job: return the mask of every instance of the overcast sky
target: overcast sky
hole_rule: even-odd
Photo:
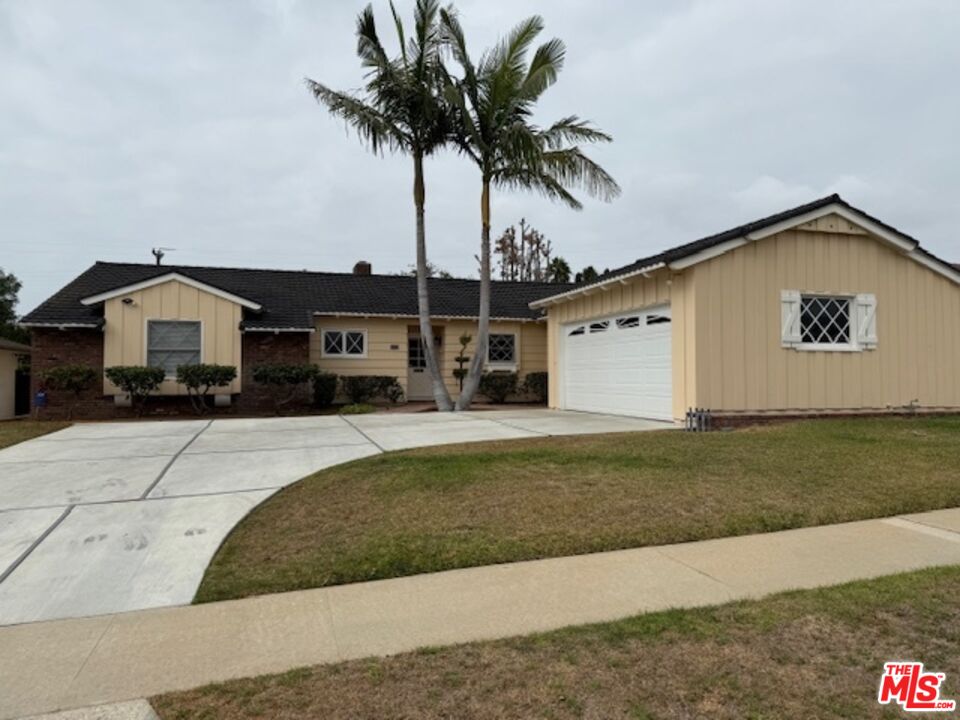
[[[362,75],[354,53],[353,22],[363,3],[344,0],[0,0],[0,267],[23,280],[20,311],[25,313],[96,260],[151,262],[150,247],[171,246],[170,263],[348,271],[358,258],[372,261],[375,272],[404,271],[414,259],[411,163],[406,157],[375,157],[312,100],[302,84],[305,75],[342,89],[359,88]],[[960,4],[954,0],[708,1],[465,0],[457,3],[474,54],[529,14],[543,14],[548,31],[568,43],[566,68],[541,103],[537,120],[543,124],[575,112],[614,135],[614,144],[591,151],[622,185],[624,194],[610,205],[588,200],[578,213],[529,195],[496,193],[493,208],[494,234],[523,217],[547,235],[572,266],[616,267],[646,255],[833,192],[903,230],[946,259],[960,261],[960,122]],[[474,167],[450,153],[427,164],[429,254],[433,262],[457,274],[473,275],[479,234],[479,179]],[[388,35],[388,5],[374,2],[383,35]],[[408,19],[413,2],[397,0]]]

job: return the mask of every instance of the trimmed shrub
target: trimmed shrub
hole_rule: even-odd
[[[508,396],[517,394],[518,388],[518,377],[516,372],[496,371],[486,373],[481,377],[479,385],[479,391],[493,403],[497,404],[501,404],[505,403]]]
[[[191,403],[198,414],[204,414],[209,408],[208,399],[209,391],[216,387],[226,387],[236,378],[238,369],[234,366],[211,364],[178,365],[175,381],[186,386]]]
[[[327,408],[333,405],[336,394],[338,379],[337,374],[320,371],[313,377],[313,395],[314,405],[319,408]]]
[[[278,415],[282,407],[292,402],[303,385],[312,381],[319,372],[319,368],[313,364],[264,364],[254,367],[252,375],[255,382],[272,387],[274,410]]]
[[[366,414],[375,412],[376,408],[372,405],[364,403],[360,403],[358,404],[351,404],[342,407],[339,412],[343,415],[349,415]]]
[[[159,367],[139,366],[116,366],[106,368],[105,373],[108,380],[129,396],[138,416],[143,416],[149,395],[160,387],[165,378],[165,370]]]
[[[394,404],[401,402],[404,398],[404,392],[396,376],[342,376],[341,381],[341,389],[353,405],[366,403],[376,398],[383,398]]]
[[[73,399],[68,408],[67,420],[72,420],[73,413],[83,391],[90,389],[100,380],[100,376],[96,369],[90,366],[78,364],[68,364],[51,368],[41,374],[40,381],[46,388],[73,394]]]
[[[536,401],[542,404],[546,404],[548,397],[548,374],[546,371],[529,373],[525,376],[523,384],[523,392],[528,395],[533,397]]]

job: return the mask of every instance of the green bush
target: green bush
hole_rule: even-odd
[[[47,388],[73,394],[73,400],[69,406],[67,418],[72,421],[74,410],[83,391],[93,388],[100,379],[100,376],[96,369],[90,366],[78,364],[70,364],[53,367],[40,374],[40,381]]]
[[[375,407],[369,404],[363,403],[356,403],[354,404],[346,405],[340,409],[340,414],[345,415],[352,415],[372,413],[376,411]]]
[[[314,405],[319,408],[329,408],[334,402],[337,388],[338,378],[337,374],[320,371],[313,377],[313,393]]]
[[[542,404],[546,404],[548,397],[548,374],[546,371],[529,373],[525,376],[523,384],[523,392],[528,395],[532,396],[538,402]]]
[[[489,399],[492,403],[499,404],[505,403],[508,396],[517,394],[518,388],[518,377],[516,372],[496,371],[486,373],[481,377],[479,385],[479,391]]]
[[[383,398],[394,404],[401,402],[405,396],[397,377],[391,376],[342,376],[341,381],[341,387],[344,394],[353,404],[361,404],[377,398]]]
[[[254,367],[252,375],[255,382],[270,386],[273,391],[274,410],[279,414],[282,407],[293,401],[302,387],[313,380],[319,372],[319,368],[313,364],[265,364]]]
[[[142,416],[150,394],[158,389],[166,377],[164,368],[143,366],[115,366],[106,368],[105,373],[107,379],[122,391],[130,396],[131,403],[136,410],[138,416]]]
[[[226,387],[236,378],[238,369],[234,366],[211,364],[178,365],[176,376],[176,382],[186,386],[191,403],[198,414],[204,414],[209,407],[207,398],[210,390],[216,387]]]

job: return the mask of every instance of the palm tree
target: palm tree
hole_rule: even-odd
[[[477,340],[468,375],[456,404],[458,410],[468,409],[479,385],[487,352],[490,306],[490,194],[492,186],[533,191],[578,210],[583,206],[568,189],[579,187],[591,195],[607,201],[618,195],[621,189],[610,175],[581,151],[577,143],[610,142],[612,138],[576,116],[566,117],[545,128],[532,124],[531,118],[537,100],[555,81],[564,61],[565,45],[557,38],[540,45],[527,64],[528,50],[543,28],[543,20],[536,15],[520,23],[475,65],[469,56],[462,28],[456,15],[450,10],[441,10],[441,24],[446,45],[463,72],[460,78],[447,77],[447,98],[454,111],[454,131],[460,151],[474,161],[481,173],[481,282]]]
[[[317,101],[325,105],[331,114],[341,118],[357,132],[358,136],[373,152],[380,153],[384,149],[406,153],[412,157],[414,168],[413,196],[416,214],[416,257],[420,336],[427,366],[432,378],[433,395],[439,410],[453,410],[453,404],[440,372],[436,356],[430,317],[425,227],[425,204],[424,159],[445,145],[450,137],[450,115],[444,99],[443,85],[445,76],[441,59],[442,39],[437,19],[440,8],[438,0],[417,0],[414,17],[414,35],[408,39],[392,1],[390,7],[400,46],[400,56],[389,58],[377,34],[372,7],[368,5],[356,19],[357,53],[366,72],[366,86],[362,95],[335,91],[316,81],[307,78],[307,84]]]

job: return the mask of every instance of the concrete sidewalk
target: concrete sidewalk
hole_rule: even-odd
[[[0,719],[144,697],[166,691],[189,688],[210,682],[368,656],[392,654],[423,647],[505,637],[673,608],[709,605],[791,589],[815,587],[939,565],[960,564],[960,512],[960,508],[915,515],[716,540],[475,568],[196,606],[156,609],[89,618],[34,623],[0,628]]]

